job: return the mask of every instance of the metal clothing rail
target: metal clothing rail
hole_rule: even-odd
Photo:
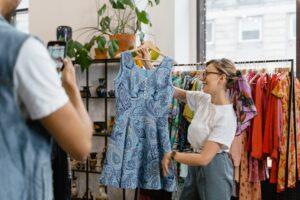
[[[277,60],[265,60],[249,61],[238,61],[233,63],[238,64],[248,64],[263,63],[273,63],[286,62],[290,62],[291,64],[292,65],[294,61],[293,59],[279,59]]]
[[[265,63],[273,63],[290,62],[291,64],[295,61],[292,59],[278,59],[276,60],[260,60],[244,61],[237,61],[233,63],[238,64],[248,64]],[[180,64],[173,64],[173,66],[178,67],[185,66],[189,67],[187,66],[205,66],[206,64],[206,62],[199,62],[201,63],[196,63]]]

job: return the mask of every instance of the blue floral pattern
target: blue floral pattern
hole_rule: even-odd
[[[115,81],[117,110],[116,122],[111,136],[109,140],[107,154],[102,173],[100,179],[100,183],[112,187],[133,189],[138,188],[157,190],[163,189],[171,192],[176,190],[176,184],[173,165],[171,167],[169,176],[163,178],[162,173],[161,162],[165,153],[171,151],[168,126],[168,114],[174,90],[173,90],[171,74],[173,60],[169,57],[165,57],[161,64],[156,68],[152,70],[144,70],[137,67],[134,62],[130,52],[123,52],[121,58],[120,72]]]

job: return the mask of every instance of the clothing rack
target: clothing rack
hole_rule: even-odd
[[[287,149],[288,149],[286,153],[286,165],[285,178],[286,176],[285,183],[285,188],[287,191],[288,181],[288,164],[289,152],[290,140],[289,142],[291,127],[291,118],[294,117],[294,135],[295,133],[294,140],[295,145],[296,161],[296,176],[298,179],[298,163],[299,165],[297,158],[297,136],[296,115],[296,100],[294,75],[295,75],[294,66],[294,60],[292,59],[278,59],[276,60],[259,60],[245,61],[241,61],[233,62],[237,65],[244,64],[253,64],[274,63],[290,63],[290,72],[289,74],[291,82],[290,85],[289,101],[288,106],[289,111],[288,122]],[[197,67],[205,67],[205,62],[203,63],[182,64],[174,64],[173,66],[177,67],[181,67],[196,66],[198,70],[199,68]],[[293,107],[293,116],[290,115],[292,115],[291,111]]]
[[[290,62],[292,67],[293,63],[294,65],[294,60],[292,59],[279,59],[277,60],[262,60],[246,61],[238,61],[233,63],[238,64],[250,64],[267,63],[279,63]],[[200,62],[198,63],[179,64],[173,64],[174,67],[182,67],[197,66],[195,67],[200,66],[205,66],[206,64],[206,62]]]
[[[296,118],[296,107],[294,79],[294,60],[292,59],[279,59],[275,60],[259,60],[245,61],[241,61],[233,62],[238,65],[241,64],[250,64],[277,63],[290,63],[290,74],[291,82],[290,87],[289,108],[289,113],[291,113],[291,106],[293,103],[294,113],[293,112],[295,120]],[[173,64],[173,67],[187,67],[194,66],[198,68],[196,69],[205,69],[206,66],[206,62],[202,62],[198,63],[178,64],[177,63]],[[290,136],[290,131],[291,127],[290,126],[291,118],[291,114],[289,114],[288,125],[288,139]],[[135,189],[135,192],[134,199],[137,200],[138,192],[139,194],[138,189]],[[288,177],[288,160],[287,161],[286,164],[286,177]],[[123,189],[123,200],[125,200],[125,189]],[[294,123],[294,131],[296,134],[296,123]],[[285,179],[286,189],[287,187],[288,181],[287,183],[288,178]],[[295,143],[296,147],[297,147],[297,143],[296,136],[295,137]],[[289,153],[289,151],[287,151],[287,159],[288,159]],[[298,165],[296,158],[296,170]],[[289,139],[288,141],[287,148],[289,147]],[[296,157],[297,155],[297,148],[296,149]],[[297,176],[297,169],[296,171],[296,178]]]

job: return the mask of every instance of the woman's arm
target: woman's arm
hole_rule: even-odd
[[[204,166],[208,165],[215,156],[219,151],[221,149],[222,145],[218,143],[210,141],[207,141],[201,153],[185,153],[177,152],[174,157],[174,161],[181,163],[191,166]],[[162,161],[163,175],[166,176],[168,175],[171,162],[171,153],[173,152],[168,152],[164,157]]]
[[[187,94],[186,90],[181,89],[177,87],[174,87],[175,91],[173,95],[173,97],[177,99],[186,103],[186,94]]]

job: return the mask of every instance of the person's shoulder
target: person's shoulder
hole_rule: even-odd
[[[21,47],[19,57],[19,59],[21,59],[29,61],[28,58],[30,58],[30,62],[32,63],[39,60],[40,58],[41,60],[45,59],[49,60],[49,55],[47,50],[42,41],[33,36],[29,36],[31,37],[28,37]]]
[[[34,48],[38,48],[37,49],[37,50],[41,49],[45,50],[45,47],[42,41],[36,37],[32,36],[28,36],[28,37],[24,43],[23,44],[21,48],[24,49],[24,48],[29,50],[29,52],[34,52],[36,49]]]

